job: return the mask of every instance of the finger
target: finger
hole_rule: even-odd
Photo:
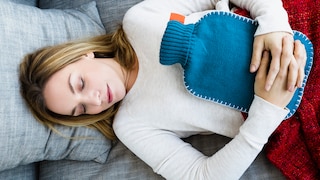
[[[256,37],[255,37],[253,46],[253,50],[251,62],[250,67],[250,72],[256,72],[260,65],[261,60],[264,48],[264,45],[262,39],[258,36]]]
[[[295,89],[298,77],[299,71],[298,65],[297,62],[293,56],[291,62],[290,60],[289,68],[288,77],[287,90],[291,92],[293,92]]]
[[[307,57],[305,47],[299,40],[296,40],[294,43],[294,56],[297,62],[299,70],[298,71],[298,78],[296,84],[297,87],[302,87],[303,80],[305,76],[305,69],[306,61]]]
[[[297,82],[298,70],[299,70],[298,67],[297,62],[294,57],[293,55],[293,51],[294,45],[293,38],[288,36],[285,36],[283,39],[283,47],[281,55],[281,62],[280,71],[282,75],[282,72],[287,72],[288,70],[287,79],[287,90],[291,92],[293,92]]]
[[[267,74],[269,67],[270,60],[270,56],[268,51],[263,51],[260,65],[257,72],[256,76],[257,78],[265,80],[267,76]]]
[[[265,87],[266,90],[269,91],[280,69],[280,59],[282,47],[282,45],[275,45],[270,49],[271,53],[271,58],[272,58],[266,82]]]

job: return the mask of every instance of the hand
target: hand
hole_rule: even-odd
[[[295,45],[300,42],[293,43],[293,37],[291,34],[284,32],[275,32],[257,36],[254,38],[253,53],[250,68],[250,72],[256,72],[260,65],[262,59],[262,55],[265,50],[270,51],[272,59],[270,63],[270,67],[267,74],[267,78],[265,82],[265,90],[269,91],[273,85],[276,78],[279,72],[287,71],[289,69],[287,80],[288,80],[286,89],[292,93],[296,87],[301,87],[303,82],[305,61],[294,61],[293,46],[299,50],[295,50],[295,55],[299,56],[305,56],[306,53],[304,47],[301,43],[302,47],[299,45]]]
[[[269,51],[264,51],[261,60],[260,64],[255,80],[254,88],[255,94],[269,102],[273,104],[283,108],[289,103],[293,96],[296,86],[292,91],[288,91],[287,88],[290,81],[293,82],[290,78],[290,68],[284,69],[280,69],[274,79],[273,84],[268,91],[265,88],[266,81],[268,80],[268,72],[270,64],[271,59]],[[285,59],[281,60],[281,64],[287,65],[294,64],[300,64],[304,65],[306,62],[306,54],[304,46],[300,41],[294,41],[294,57],[290,59]],[[301,71],[298,72],[300,73],[296,73],[295,76],[302,76]],[[300,79],[297,77],[292,77],[295,79]]]

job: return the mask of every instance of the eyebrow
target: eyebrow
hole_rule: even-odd
[[[75,92],[73,87],[71,83],[71,74],[70,74],[68,79],[68,83],[70,91],[74,94]],[[75,115],[76,107],[74,107],[71,112],[71,116],[74,116]]]

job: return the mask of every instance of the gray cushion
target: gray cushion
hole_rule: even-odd
[[[100,133],[95,130],[87,128],[81,128],[57,127],[59,131],[67,137],[76,136],[96,137],[95,139],[73,140],[69,138],[65,138],[53,132],[36,121],[28,110],[21,97],[19,92],[18,71],[18,65],[25,54],[44,46],[51,45],[67,41],[73,39],[97,35],[105,33],[103,26],[99,17],[95,2],[82,6],[76,10],[42,10],[35,7],[12,3],[7,1],[0,4],[0,80],[0,148],[0,171],[14,167],[18,165],[25,164],[46,159],[53,160],[63,159],[63,158],[75,160],[94,160],[98,162],[104,162],[107,158],[110,147],[110,141],[106,140]]]
[[[23,165],[19,166],[15,168],[3,171],[0,172],[0,179],[3,180],[33,180],[38,179],[38,167],[37,163],[31,163],[33,164]]]
[[[115,30],[122,21],[123,16],[128,9],[139,2],[143,1],[141,0],[95,0],[97,4],[97,6],[102,22],[104,25],[107,32],[110,32]],[[58,0],[39,0],[39,7],[42,8],[59,8],[57,9],[70,8],[77,7],[82,4],[85,3],[92,1],[90,0],[78,0],[74,1]]]
[[[44,161],[40,163],[39,170],[39,178],[42,180],[58,180],[62,179],[67,180],[75,180],[73,179],[82,180],[92,179],[111,180],[125,180],[129,179],[138,180],[162,180],[163,178],[152,171],[152,169],[137,157],[120,142],[118,142],[117,145],[112,148],[106,164],[97,163],[92,161],[83,162],[77,161],[64,160],[56,161]]]

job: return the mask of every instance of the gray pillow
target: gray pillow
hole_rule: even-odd
[[[0,92],[0,171],[21,165],[43,160],[57,160],[64,159],[85,161],[89,160],[93,160],[97,162],[105,162],[111,147],[111,142],[105,139],[103,135],[96,130],[84,127],[80,128],[72,128],[60,126],[57,127],[60,132],[67,137],[75,136],[96,137],[93,139],[83,139],[73,140],[60,136],[36,121],[28,110],[19,92],[18,71],[18,66],[24,55],[44,46],[60,43],[77,38],[81,38],[103,34],[105,31],[100,19],[95,2],[90,3],[73,10],[42,10],[38,8],[30,6],[13,3],[7,1],[0,4]]]
[[[141,0],[95,0],[97,4],[97,6],[102,22],[105,26],[106,32],[111,32],[115,30],[118,26],[118,25],[122,23],[123,16],[128,9],[139,2],[143,1]],[[72,0],[74,1],[68,0],[39,0],[39,7],[45,9],[56,8],[60,9],[77,7],[78,6],[84,3],[90,2],[92,0]]]
[[[33,6],[37,6],[38,2],[38,0],[5,0],[7,1],[14,2],[15,3],[28,5]]]

